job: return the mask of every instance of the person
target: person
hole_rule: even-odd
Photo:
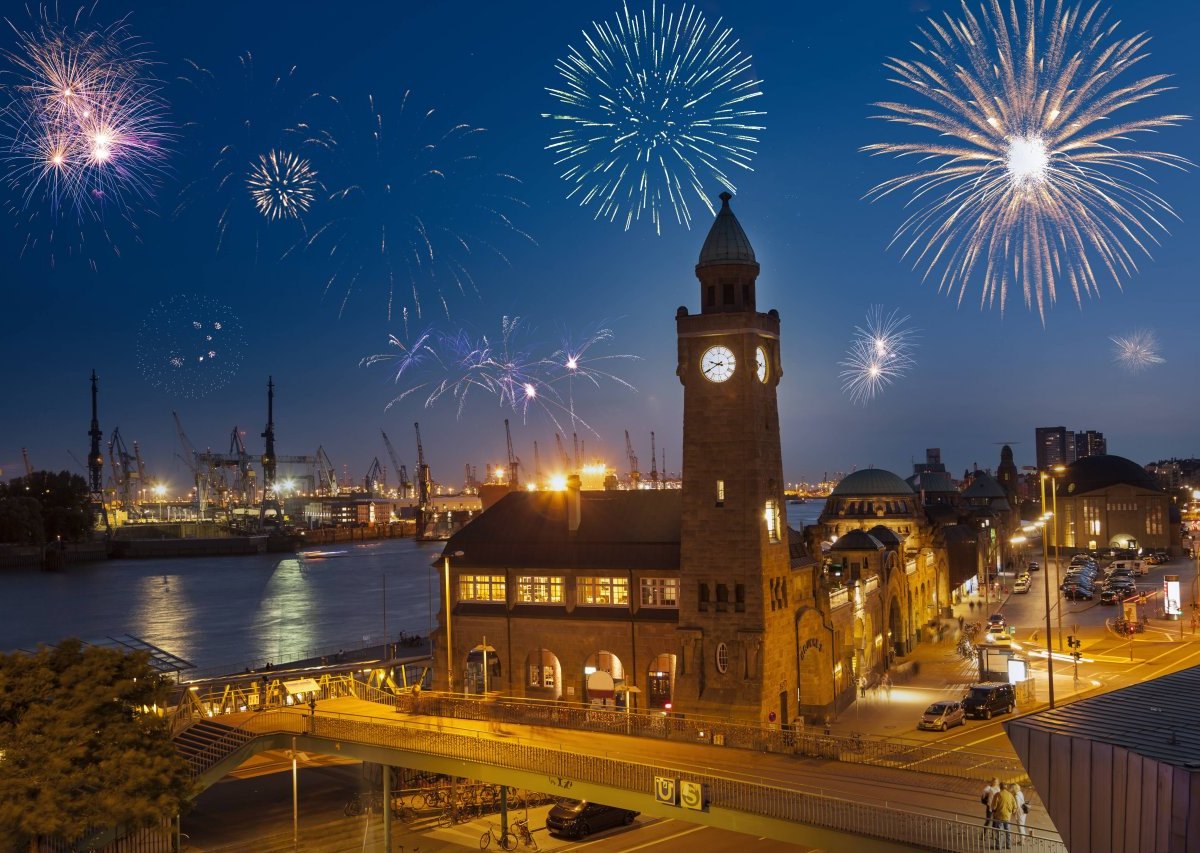
[[[890,702],[892,690],[892,681],[889,673],[884,673],[883,680],[883,686],[889,701]]]
[[[1004,849],[1011,849],[1010,825],[1017,810],[1017,804],[1009,785],[1001,785],[992,798],[991,805],[992,823],[995,833],[992,845],[993,849],[999,849],[1002,841]]]
[[[1017,845],[1023,845],[1023,841],[1027,834],[1030,834],[1026,826],[1029,807],[1022,790],[1018,783],[1013,782],[1010,787],[1016,802],[1016,810],[1015,814],[1018,822],[1018,836]]]
[[[960,614],[957,618],[958,625],[961,632],[963,628],[965,621],[964,616]]]
[[[973,612],[975,607],[975,602],[972,598],[972,600],[969,600],[968,604],[969,608],[973,614]]]
[[[867,691],[868,683],[865,675],[859,677],[860,698],[865,699],[867,695]]]
[[[984,807],[985,813],[985,818],[983,826],[983,835],[986,840],[986,838],[992,825],[992,802],[993,798],[999,789],[999,782],[998,778],[993,778],[983,789],[981,796],[981,803]]]

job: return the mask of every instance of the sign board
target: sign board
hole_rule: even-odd
[[[1166,575],[1163,582],[1163,596],[1164,615],[1171,619],[1178,619],[1182,614],[1180,583],[1177,575]]]
[[[613,699],[615,694],[615,683],[611,674],[603,670],[599,670],[587,675],[587,687],[588,699],[593,702]]]
[[[687,809],[701,811],[705,810],[705,804],[703,787],[702,783],[681,780],[679,784],[680,796],[680,805]]]
[[[319,691],[319,685],[313,678],[302,678],[282,683],[289,695],[293,695],[306,694]]]
[[[656,776],[654,779],[654,789],[655,800],[658,802],[671,805],[676,805],[676,779],[672,777],[662,777]]]
[[[1123,602],[1123,616],[1126,622],[1133,623],[1138,622],[1137,606],[1135,602],[1125,601],[1127,602]]]

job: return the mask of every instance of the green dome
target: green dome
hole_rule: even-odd
[[[851,496],[883,496],[896,495],[911,496],[915,494],[911,486],[894,473],[883,469],[867,468],[855,472],[842,479],[833,491],[832,496],[846,497]]]

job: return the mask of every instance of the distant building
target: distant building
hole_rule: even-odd
[[[1181,533],[1177,513],[1173,513],[1171,497],[1141,465],[1120,456],[1107,455],[1082,459],[1072,464],[1057,479],[1058,513],[1064,523],[1059,536],[1067,549],[1092,551],[1113,548],[1167,549],[1177,556],[1181,549]]]
[[[1097,456],[1107,455],[1107,445],[1103,433],[1093,430],[1075,432],[1059,427],[1039,427],[1035,429],[1037,464],[1039,470],[1048,470],[1056,465],[1068,465],[1079,459]]]
[[[1094,430],[1088,430],[1074,433],[1075,451],[1075,460],[1091,457],[1107,455],[1107,444],[1103,434]]]

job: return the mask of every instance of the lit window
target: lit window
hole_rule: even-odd
[[[725,485],[724,480],[716,480],[716,500],[719,506],[725,501]]]
[[[563,600],[563,577],[532,577],[526,576],[517,578],[517,603],[540,604],[561,604]]]
[[[768,535],[770,543],[776,543],[780,541],[780,521],[778,505],[774,499],[766,501],[764,516],[766,521]]]
[[[504,602],[506,598],[505,575],[461,575],[459,579],[459,601],[477,601]]]
[[[678,580],[674,578],[642,578],[640,582],[641,596],[640,600],[643,607],[678,607]]]
[[[717,644],[716,653],[716,666],[719,673],[723,674],[727,672],[728,668],[728,648],[726,644],[722,642]]]
[[[580,577],[578,581],[577,591],[578,595],[578,604],[587,605],[620,606],[629,604],[629,586],[627,578],[602,577]]]

